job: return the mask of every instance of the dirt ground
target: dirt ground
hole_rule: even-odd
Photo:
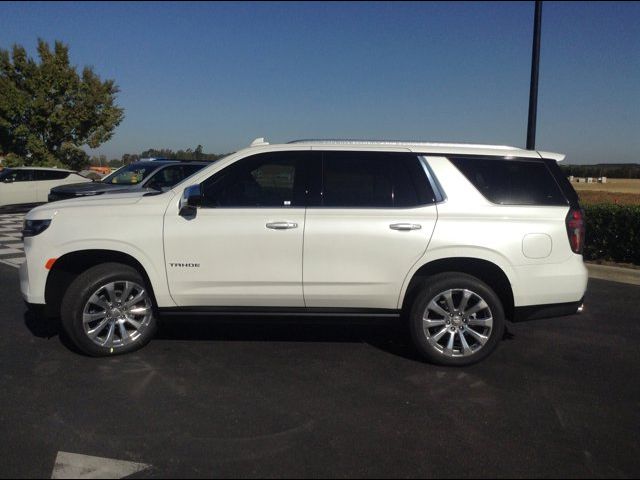
[[[579,183],[574,179],[572,185],[578,192],[583,191],[601,191],[619,193],[627,193],[640,195],[640,179],[607,179],[607,183]]]
[[[578,182],[574,179],[571,183],[578,194],[582,203],[586,204],[609,203],[623,205],[640,205],[640,179],[607,179],[607,183],[588,183]]]

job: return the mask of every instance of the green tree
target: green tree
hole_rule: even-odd
[[[90,159],[81,147],[86,145],[94,149],[111,138],[115,129],[124,118],[124,110],[115,104],[115,96],[119,90],[112,79],[103,81],[87,66],[79,74],[69,61],[68,46],[59,41],[55,42],[53,52],[45,41],[38,39],[38,49],[39,63],[27,55],[25,48],[19,45],[14,45],[11,52],[0,48],[0,152],[11,156],[13,163],[20,162],[26,165],[62,165],[78,169],[87,164]]]

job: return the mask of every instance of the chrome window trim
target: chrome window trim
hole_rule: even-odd
[[[427,156],[423,155],[418,155],[419,160],[430,184],[435,196],[436,204],[445,202],[447,198],[446,194],[430,166],[428,162]]]

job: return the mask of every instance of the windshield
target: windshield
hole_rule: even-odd
[[[0,181],[2,181],[6,178],[7,178],[11,177],[12,171],[13,170],[9,169],[5,168],[4,170],[0,171]]]
[[[139,183],[148,177],[151,172],[158,168],[158,165],[142,165],[130,164],[119,169],[101,180],[101,183],[125,185],[134,185]]]

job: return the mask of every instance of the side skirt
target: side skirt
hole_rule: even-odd
[[[161,316],[238,316],[246,317],[251,316],[284,317],[329,317],[338,318],[342,317],[371,318],[400,318],[400,311],[392,309],[366,309],[348,308],[344,309],[334,308],[279,307],[222,307],[181,307],[159,308],[158,311]]]

